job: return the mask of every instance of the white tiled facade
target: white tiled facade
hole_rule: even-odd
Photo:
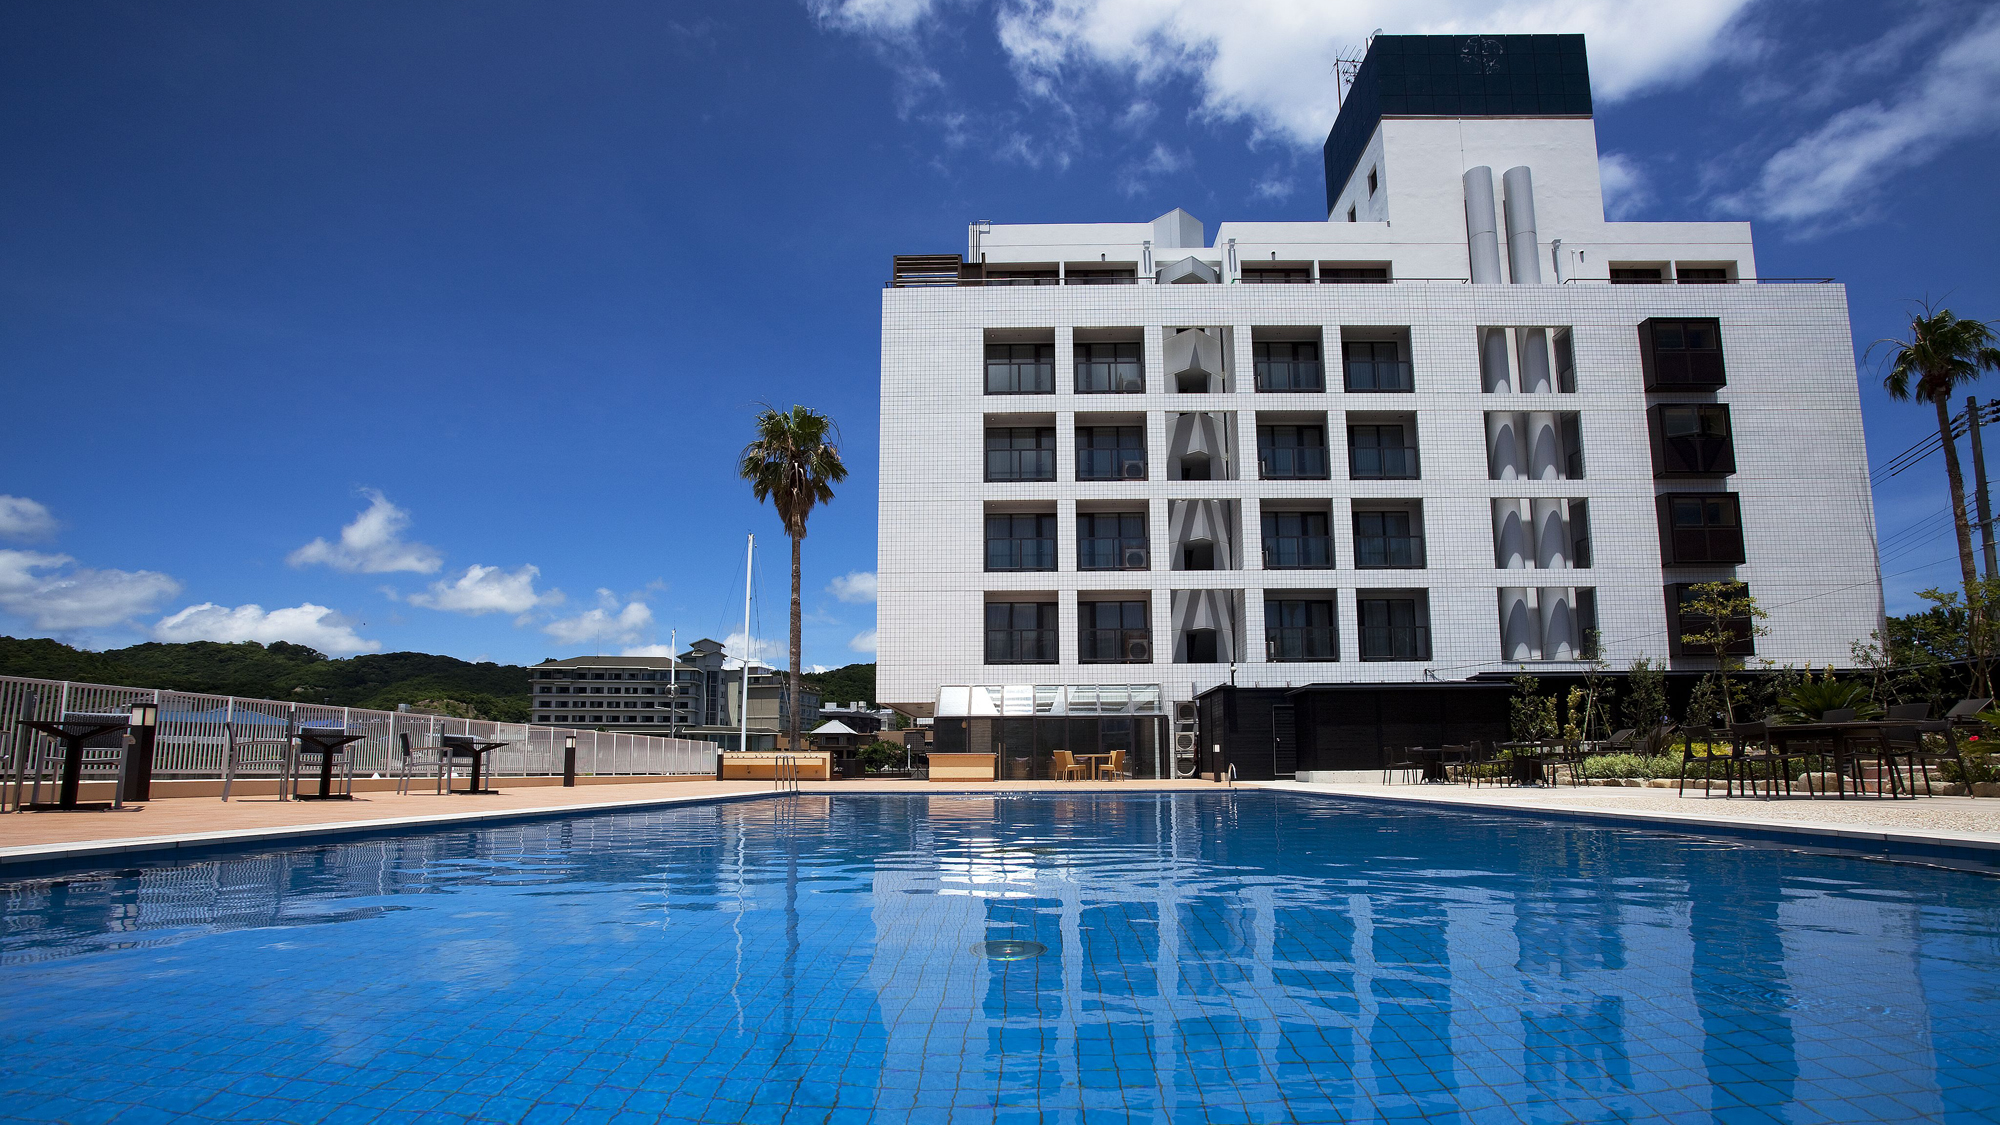
[[[1233,674],[1226,663],[1176,663],[1175,592],[1220,591],[1241,613],[1224,628],[1223,656],[1241,687],[1453,679],[1524,669],[1582,667],[1576,660],[1509,659],[1530,650],[1502,648],[1502,590],[1593,590],[1601,655],[1615,668],[1668,653],[1667,586],[1735,577],[1770,614],[1756,656],[1783,664],[1848,664],[1850,644],[1879,626],[1882,605],[1846,298],[1842,285],[1758,282],[1748,223],[1634,224],[1603,221],[1593,125],[1586,119],[1383,118],[1325,222],[1222,224],[1210,241],[1179,211],[1152,223],[972,227],[962,283],[884,289],[877,697],[884,703],[927,714],[946,685],[1159,684],[1166,700],[1189,699]],[[1506,568],[1496,552],[1495,499],[1585,500],[1591,566]],[[1733,492],[1740,502],[1745,560],[1741,565],[1664,566],[1656,496],[1679,492]],[[1656,479],[1647,408],[1674,402],[1727,404],[1736,471],[1693,480]],[[1728,381],[1717,390],[1646,391],[1642,377],[1641,322],[1676,317],[1717,319]],[[1489,391],[1481,363],[1482,329],[1567,329],[1574,357],[1573,392]],[[1575,415],[1583,477],[1546,472],[1494,480],[1488,413]],[[1429,660],[1361,660],[1357,590],[1422,590],[1428,603]],[[1268,662],[1264,600],[1280,591],[1332,592],[1338,661]],[[1081,664],[1077,606],[1105,592],[1150,604],[1152,663]],[[1424,567],[1357,570],[1352,502],[1397,498],[1420,500]],[[984,605],[1027,595],[1057,604],[1057,664],[987,663]],[[1078,570],[1077,515],[1108,504],[1147,513],[1150,570]],[[1420,479],[1349,480],[1348,426],[1377,413],[1414,419]],[[1331,569],[1265,569],[1260,539],[1265,508],[1323,503],[1332,541]],[[1233,569],[1181,570],[1169,526],[1172,501],[1234,500]],[[1055,514],[1055,571],[987,571],[984,517],[1010,509]],[[1076,394],[1072,347],[1102,328],[1143,340],[1144,393]],[[1077,481],[1076,426],[1106,417],[1145,427],[1145,480]],[[1232,430],[1237,479],[1172,480],[1168,436],[1182,413],[1208,413]],[[1258,419],[1323,425],[1330,479],[1258,480]],[[986,394],[985,345],[1018,329],[1054,344],[1054,394]],[[989,425],[1054,427],[1056,481],[988,483],[982,446]],[[1256,392],[1252,344],[1272,337],[1318,341],[1325,371],[1323,392]],[[1412,392],[1344,391],[1343,343],[1401,332]],[[1505,283],[1471,284],[1466,172],[1490,167]],[[1223,344],[1216,391],[1183,394],[1166,364],[1168,335],[1205,328]],[[1509,169],[1532,173],[1534,266],[1509,259]],[[1675,272],[1723,268],[1733,284],[1609,284],[1611,268],[1637,265]],[[1064,284],[982,284],[1011,266],[1060,270]],[[1334,264],[1386,267],[1390,284],[1327,284]],[[1220,283],[1156,284],[1187,257],[1211,266]],[[1305,269],[1316,284],[1246,284],[1258,266]],[[1074,284],[1077,272],[1125,264],[1135,284]],[[1509,349],[1516,387],[1526,378],[1520,350]]]

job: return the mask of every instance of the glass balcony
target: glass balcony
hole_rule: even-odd
[[[1292,662],[1333,661],[1338,659],[1337,638],[1333,626],[1294,626],[1288,627],[1266,628],[1266,659],[1271,662]]]

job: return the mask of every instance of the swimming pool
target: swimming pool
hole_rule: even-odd
[[[932,1122],[1493,1120],[1986,1121],[2000,1114],[2000,878],[1635,831],[1241,791],[1211,794],[836,796],[730,802],[217,855],[191,862],[7,884],[0,962],[0,1114],[14,1120]]]

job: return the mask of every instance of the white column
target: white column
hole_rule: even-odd
[[[1563,459],[1556,415],[1552,412],[1534,412],[1526,415],[1526,427],[1527,475],[1531,480],[1558,480],[1563,478]]]
[[[1509,498],[1497,498],[1492,501],[1497,566],[1502,569],[1522,569],[1530,567],[1533,559],[1531,517],[1527,501]]]
[[[1518,329],[1521,377],[1521,388],[1524,393],[1549,393],[1554,391],[1546,330],[1539,327]]]
[[[1543,658],[1553,660],[1571,660],[1576,658],[1576,643],[1574,619],[1571,608],[1571,590],[1567,588],[1542,588],[1537,591],[1541,616]]]
[[[1569,552],[1570,542],[1567,523],[1567,500],[1539,498],[1532,501],[1535,566],[1541,569],[1566,569],[1570,567]]]
[[[1524,416],[1513,412],[1487,412],[1486,421],[1490,479],[1501,480],[1520,479],[1526,475],[1528,462],[1522,431],[1524,427]]]
[[[1486,393],[1511,393],[1514,389],[1510,368],[1505,328],[1483,328],[1478,330],[1480,335],[1479,356],[1483,388]]]
[[[1498,592],[1498,601],[1503,658],[1510,661],[1524,661],[1536,659],[1540,648],[1539,639],[1540,623],[1530,599],[1530,591],[1526,588],[1501,588]]]

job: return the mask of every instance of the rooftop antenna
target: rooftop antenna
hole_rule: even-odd
[[[1358,50],[1351,47],[1343,49],[1336,57],[1331,71],[1335,77],[1337,110],[1344,105],[1344,95],[1351,88],[1365,55],[1366,46]],[[1372,34],[1367,42],[1372,43]]]

